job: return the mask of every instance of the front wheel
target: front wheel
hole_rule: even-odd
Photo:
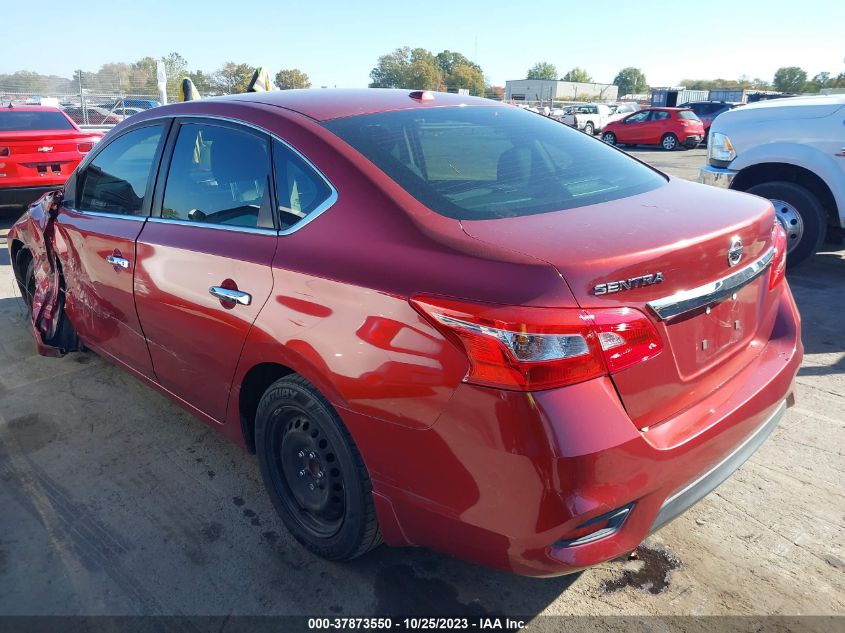
[[[602,136],[602,140],[608,144],[613,145],[617,145],[617,139],[615,134],[611,132],[605,132]]]
[[[263,480],[276,510],[294,538],[310,551],[329,560],[348,560],[363,554],[382,543],[372,495],[372,486],[367,470],[350,434],[329,402],[317,389],[301,376],[295,375],[282,378],[271,385],[260,400],[256,416],[256,449]]]
[[[767,198],[771,201],[775,209],[777,219],[785,229],[787,236],[787,262],[790,267],[797,265],[813,255],[821,246],[825,238],[826,230],[826,216],[818,199],[809,189],[794,183],[782,181],[774,181],[753,186],[746,192]]]
[[[584,128],[584,132],[590,136],[593,136],[595,133],[594,127],[592,123],[591,122],[587,122]]]
[[[669,151],[675,150],[678,146],[678,139],[676,135],[672,133],[670,133],[663,136],[661,140],[661,145],[664,150]]]

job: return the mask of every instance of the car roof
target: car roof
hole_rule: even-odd
[[[61,109],[53,106],[27,105],[12,105],[11,107],[7,106],[0,107],[0,111],[38,111],[61,112]]]
[[[251,102],[279,107],[294,111],[319,121],[365,114],[402,110],[466,105],[489,106],[502,106],[502,102],[478,97],[431,91],[427,91],[433,98],[429,100],[423,100],[410,96],[421,92],[403,89],[385,89],[370,88],[366,89],[299,89],[249,93],[209,98],[208,101],[223,102]]]

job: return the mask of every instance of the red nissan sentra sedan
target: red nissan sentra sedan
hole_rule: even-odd
[[[11,228],[9,244],[17,278],[31,309],[37,346],[47,356],[89,347],[167,395],[256,455],[272,502],[297,541],[328,559],[351,559],[382,543],[423,546],[525,575],[557,576],[619,556],[713,490],[761,445],[793,401],[793,380],[802,358],[798,312],[784,277],[785,237],[768,200],[670,178],[607,145],[551,120],[485,99],[428,92],[307,90],[251,94],[170,105],[134,116],[110,131],[61,192],[43,197]]]

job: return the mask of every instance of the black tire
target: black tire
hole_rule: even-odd
[[[661,146],[664,150],[669,151],[673,151],[677,149],[679,145],[678,137],[673,133],[666,133],[661,139]]]
[[[591,136],[594,136],[595,132],[593,124],[591,122],[587,122],[585,125],[584,130],[585,133]]]
[[[602,136],[602,140],[606,143],[612,145],[617,145],[617,138],[615,134],[611,132],[605,132]]]
[[[787,233],[787,266],[792,267],[798,265],[816,253],[826,238],[827,222],[825,213],[817,197],[808,189],[798,184],[782,181],[774,181],[755,185],[746,191],[773,201],[780,220],[783,225],[784,211],[777,208],[777,201],[787,203],[800,216],[799,221],[802,229],[800,235],[789,226],[785,226]]]
[[[35,289],[34,260],[29,250],[25,248],[21,248],[15,256],[15,266],[16,280],[23,299],[28,307],[32,309],[33,296]]]
[[[269,387],[260,400],[256,415],[256,450],[263,480],[274,506],[288,529],[297,541],[310,551],[328,560],[349,560],[364,554],[382,543],[372,495],[371,480],[358,450],[350,434],[328,401],[317,389],[301,376],[294,374],[278,380]]]

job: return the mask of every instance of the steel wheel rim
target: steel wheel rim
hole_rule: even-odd
[[[775,209],[777,219],[786,232],[787,236],[787,253],[792,252],[800,242],[803,236],[804,229],[802,217],[794,205],[781,200],[772,199],[771,201]]]
[[[594,134],[594,130],[591,124],[587,124],[585,127],[585,132],[591,135]]]
[[[668,150],[668,149],[672,149],[676,146],[676,142],[673,137],[669,136],[667,136],[663,141],[663,147]]]
[[[272,456],[270,467],[274,485],[281,491],[280,498],[290,513],[304,529],[317,538],[328,538],[337,534],[342,527],[346,509],[346,487],[336,454],[327,436],[314,421],[308,413],[296,406],[278,408],[272,415],[277,420],[271,441]]]

